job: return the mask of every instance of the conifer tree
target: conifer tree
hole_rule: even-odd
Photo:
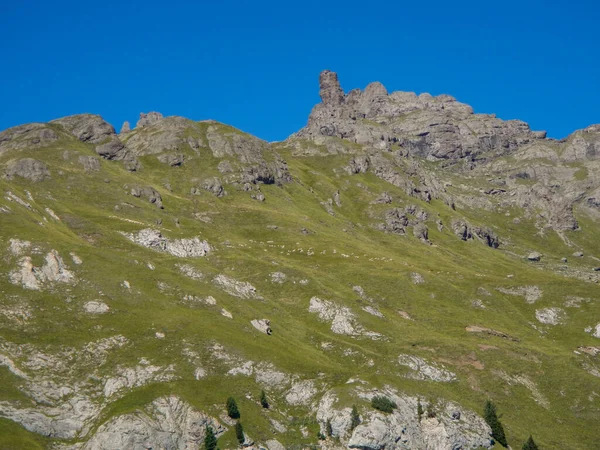
[[[330,419],[327,419],[326,426],[326,436],[330,436],[329,437],[333,436],[333,434],[332,425]]]
[[[263,408],[267,409],[269,408],[269,404],[267,399],[266,394],[264,390],[261,391],[260,402]]]
[[[498,418],[495,404],[487,399],[484,412],[484,418],[487,423],[490,427],[492,431],[492,438],[499,443],[504,447],[508,447],[503,427]]]
[[[236,421],[235,429],[236,437],[240,445],[244,443],[245,442],[245,438],[242,424],[238,421],[237,423]]]
[[[421,421],[424,411],[423,412],[423,407],[420,401],[420,398],[418,398],[417,409],[418,418],[419,422]]]
[[[240,413],[236,402],[234,398],[230,396],[227,400],[226,404],[228,416],[233,419],[239,419],[240,417]]]
[[[217,448],[217,439],[213,430],[212,427],[208,426],[206,428],[206,432],[204,442],[204,449],[207,450],[216,450]]]
[[[351,431],[355,429],[360,423],[360,418],[356,405],[352,405],[351,420]]]
[[[538,446],[536,444],[533,439],[531,435],[530,435],[528,439],[524,444],[522,448],[522,450],[539,450]]]

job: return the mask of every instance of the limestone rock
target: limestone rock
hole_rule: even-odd
[[[557,325],[564,322],[566,315],[565,311],[560,308],[554,307],[539,309],[535,311],[535,315],[537,320],[542,323],[552,325]]]
[[[110,309],[108,305],[106,303],[99,301],[89,301],[84,304],[84,311],[91,314],[103,314],[107,313]]]
[[[541,260],[542,256],[540,253],[536,252],[533,252],[528,254],[527,259],[530,261],[538,262]]]
[[[182,239],[170,239],[163,236],[160,231],[148,228],[141,230],[137,233],[121,233],[126,237],[133,242],[137,244],[157,251],[169,253],[174,256],[182,258],[197,257],[201,257],[207,255],[213,248],[205,241],[201,241],[198,237]]]
[[[272,330],[270,326],[270,320],[266,319],[255,319],[251,321],[251,323],[256,329],[265,334],[270,335],[272,334]]]
[[[59,135],[51,128],[48,125],[39,123],[33,123],[10,128],[0,132],[0,156],[9,151],[38,148],[45,147],[50,145],[59,139]]]
[[[164,209],[162,202],[162,198],[159,192],[150,186],[146,186],[142,187],[138,186],[134,186],[131,190],[131,195],[138,198],[143,197],[147,199],[150,203],[155,205],[158,209]]]
[[[130,123],[127,121],[125,121],[122,125],[121,129],[119,134],[127,133],[130,131],[131,131]]]

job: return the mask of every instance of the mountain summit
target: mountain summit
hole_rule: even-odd
[[[324,70],[319,77],[321,102],[313,108],[306,126],[283,142],[269,143],[225,124],[143,112],[134,128],[126,122],[119,133],[98,115],[83,114],[11,128],[0,133],[0,380],[0,448],[91,450],[160,448],[172,450],[240,447],[271,450],[316,448],[456,450],[521,446],[528,438],[542,449],[588,449],[596,447],[600,388],[599,220],[600,216],[600,125],[593,125],[558,141],[518,120],[505,121],[474,110],[449,96],[387,91],[380,82],[344,93],[334,72]]]

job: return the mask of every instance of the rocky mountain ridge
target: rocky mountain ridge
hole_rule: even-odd
[[[600,125],[589,126],[558,142],[518,121],[505,121],[474,111],[451,97],[388,91],[378,82],[345,95],[334,72],[320,74],[321,103],[315,106],[305,127],[282,142],[269,143],[221,123],[142,113],[134,129],[126,122],[119,133],[98,115],[85,114],[11,128],[0,133],[1,185],[0,376],[5,387],[0,400],[0,443],[10,434],[18,448],[99,449],[126,448],[202,449],[207,425],[215,430],[222,448],[235,448],[234,422],[224,412],[225,398],[234,394],[241,405],[246,448],[263,448],[452,449],[493,448],[490,429],[481,416],[484,401],[491,397],[503,411],[511,440],[524,439],[532,432],[545,448],[589,448],[598,416],[600,312],[595,293],[598,274],[597,218],[600,205]],[[372,398],[383,395],[397,404],[390,414],[371,407]],[[271,407],[262,408],[257,396],[264,389]],[[361,423],[352,425],[352,408],[358,406]],[[431,412],[422,418],[417,404]]]

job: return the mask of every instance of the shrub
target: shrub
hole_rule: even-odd
[[[427,405],[427,410],[426,412],[427,418],[434,418],[436,417],[436,413],[433,406],[433,401],[430,400]]]
[[[379,410],[387,413],[391,413],[397,406],[393,401],[386,397],[382,396],[376,396],[372,398],[371,403],[372,407]]]
[[[238,421],[237,423],[236,421],[235,429],[236,437],[239,443],[239,444],[243,444],[245,442],[245,438],[242,424]]]
[[[326,426],[326,435],[331,437],[333,434],[332,425],[330,419],[327,419]]]
[[[423,409],[422,405],[419,397],[417,405],[417,409],[418,419],[420,423],[424,412]]]
[[[360,423],[360,418],[356,405],[352,405],[351,420],[351,431],[355,429]]]
[[[207,450],[216,450],[217,448],[217,439],[213,430],[210,426],[206,426],[206,432],[204,442],[204,449]]]
[[[531,435],[530,436],[526,442],[524,444],[522,448],[522,450],[539,450]]]
[[[227,400],[226,404],[228,416],[233,419],[239,419],[240,417],[240,413],[236,402],[234,398],[230,396]]]
[[[267,409],[269,408],[269,404],[267,399],[266,394],[264,390],[261,391],[260,402],[263,408]]]
[[[508,447],[507,441],[505,435],[503,427],[499,420],[494,403],[487,399],[485,406],[484,414],[484,418],[487,423],[490,427],[492,431],[492,438],[499,443],[504,447]]]

